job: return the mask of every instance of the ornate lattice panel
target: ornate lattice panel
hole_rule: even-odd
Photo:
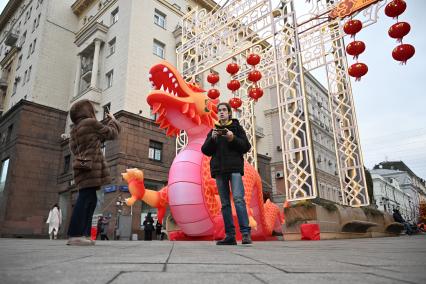
[[[347,73],[347,65],[343,39],[342,24],[340,19],[329,20],[327,13],[334,7],[331,0],[305,1],[282,0],[279,7],[272,7],[271,1],[259,0],[234,1],[214,12],[208,12],[204,9],[194,9],[184,16],[182,23],[182,44],[178,49],[178,68],[186,79],[199,80],[211,69],[235,61],[242,67],[236,78],[242,83],[237,95],[243,100],[240,116],[240,120],[253,146],[252,151],[246,156],[249,162],[257,167],[256,154],[255,124],[253,104],[246,96],[249,85],[245,78],[250,69],[245,63],[246,55],[252,52],[260,54],[262,58],[261,64],[257,67],[263,74],[261,88],[276,88],[281,137],[287,199],[294,200],[313,198],[317,196],[315,165],[304,79],[305,72],[325,66],[329,91],[329,103],[332,115],[334,136],[343,203],[353,206],[369,205],[365,181],[362,157],[350,82]],[[355,15],[366,27],[376,22],[378,18],[378,12],[388,1],[380,1]],[[187,143],[183,132],[177,141],[177,152]],[[297,17],[295,4],[304,6],[301,13]]]

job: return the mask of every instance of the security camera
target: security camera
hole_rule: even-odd
[[[68,139],[69,137],[70,139],[70,134],[63,133],[63,135],[62,133],[60,137],[64,140]]]

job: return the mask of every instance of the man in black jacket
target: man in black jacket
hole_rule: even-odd
[[[244,174],[244,160],[243,155],[249,151],[251,147],[244,130],[237,119],[232,119],[231,106],[227,103],[219,103],[217,107],[218,109],[219,123],[209,133],[202,147],[202,152],[206,155],[212,157],[210,162],[211,176],[215,178],[222,206],[221,210],[224,222],[226,235],[225,239],[217,242],[217,245],[236,245],[235,230],[232,214],[229,183],[231,183],[232,193],[241,233],[242,235],[242,244],[252,244],[249,223],[244,194],[244,188],[242,178]]]

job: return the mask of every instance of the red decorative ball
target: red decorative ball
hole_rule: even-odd
[[[262,76],[261,72],[257,71],[258,70],[254,70],[250,72],[249,72],[248,76],[248,80],[252,82],[256,82],[260,80],[262,77]]]
[[[354,41],[350,43],[349,43],[346,48],[346,52],[350,55],[354,56],[354,58],[358,58],[359,55],[364,52],[365,48],[365,46],[364,42],[360,41]]]
[[[249,90],[249,92],[248,96],[254,100],[256,101],[261,97],[263,96],[263,91],[262,89],[258,87],[254,87]]]
[[[232,108],[237,109],[242,105],[242,102],[240,98],[234,97],[235,98],[231,98],[229,101],[229,104]]]
[[[211,84],[216,84],[219,80],[219,75],[215,73],[210,73],[207,77],[207,81]]]
[[[366,64],[362,63],[357,63],[353,64],[349,67],[348,72],[349,75],[356,78],[356,81],[359,81],[363,75],[364,76],[368,71],[368,68]]]
[[[401,0],[394,0],[388,4],[385,8],[385,14],[390,17],[394,18],[397,17],[403,13],[406,9],[406,5],[405,1]]]
[[[239,65],[235,63],[230,63],[229,65],[228,63],[226,70],[229,74],[233,75],[237,73],[239,70]]]
[[[227,88],[232,91],[235,91],[239,89],[240,87],[240,83],[239,81],[234,79],[235,80],[231,80],[227,85]]]
[[[410,31],[411,27],[410,26],[407,22],[398,22],[396,23],[390,27],[388,32],[389,36],[396,39],[400,42],[401,42],[402,38],[407,35]]]
[[[257,65],[260,61],[260,56],[256,54],[249,54],[247,58],[247,62],[248,64],[253,66]]]
[[[353,36],[357,33],[362,29],[362,22],[358,20],[348,20],[344,25],[343,29],[345,33]]]
[[[220,95],[220,94],[219,90],[215,89],[210,89],[208,92],[208,97],[211,99],[215,99],[219,97]]]
[[[406,61],[412,57],[415,53],[415,49],[412,45],[408,44],[401,44],[394,48],[394,49],[392,52],[392,56],[395,60],[400,61],[401,61],[402,64],[406,64]]]

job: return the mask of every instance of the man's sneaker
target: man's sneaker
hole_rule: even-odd
[[[242,239],[242,244],[252,244],[252,242],[250,234],[243,234]]]
[[[70,237],[68,240],[67,245],[74,246],[90,246],[95,245],[93,244],[95,243],[90,240],[86,239],[86,237]]]
[[[237,243],[235,237],[227,237],[224,239],[216,242],[216,245],[237,245]]]

